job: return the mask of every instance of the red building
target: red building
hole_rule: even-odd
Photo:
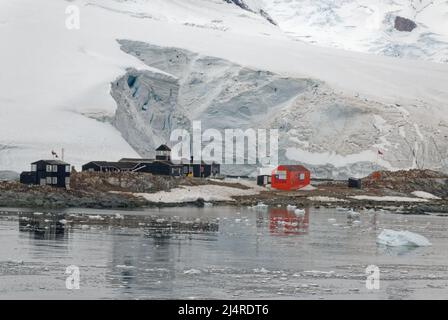
[[[310,171],[303,166],[299,165],[280,165],[273,172],[271,178],[271,187],[276,189],[285,190],[294,190],[302,188],[310,184]]]

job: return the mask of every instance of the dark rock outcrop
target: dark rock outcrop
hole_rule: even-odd
[[[417,24],[413,21],[409,19],[403,17],[397,16],[395,19],[394,28],[399,31],[406,32],[410,32],[417,27]]]
[[[278,25],[277,24],[268,13],[264,10],[259,8],[258,13],[256,9],[252,8],[243,1],[245,0],[223,0],[228,3],[232,3],[238,6],[242,9],[248,11],[259,14],[269,22],[274,25]]]

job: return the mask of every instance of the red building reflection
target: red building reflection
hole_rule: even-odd
[[[278,235],[299,235],[308,233],[309,221],[309,208],[305,209],[305,215],[296,215],[293,211],[289,211],[284,208],[269,208],[268,214],[269,220],[269,230],[271,234]]]

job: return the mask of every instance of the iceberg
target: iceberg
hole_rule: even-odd
[[[408,231],[399,231],[384,229],[378,236],[376,242],[377,244],[394,247],[401,246],[410,246],[414,247],[423,246],[432,246],[428,239],[421,235]]]

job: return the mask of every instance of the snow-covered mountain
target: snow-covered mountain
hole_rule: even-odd
[[[448,1],[443,0],[312,0],[263,0],[262,6],[284,31],[288,33],[293,39],[319,45],[392,56],[427,60],[444,63],[448,63]],[[395,22],[397,17],[411,20],[415,24],[410,28],[400,28]]]
[[[419,60],[399,59],[307,44],[285,30],[284,20],[268,1],[186,0],[78,0],[72,1],[50,0],[9,0],[0,2],[0,35],[3,41],[0,55],[0,170],[24,170],[33,159],[50,157],[50,150],[65,149],[66,160],[77,166],[94,159],[114,160],[141,155],[149,155],[157,144],[165,141],[174,127],[189,127],[192,120],[202,120],[207,126],[221,128],[280,128],[280,158],[282,162],[300,162],[312,168],[317,175],[338,177],[363,174],[378,166],[391,169],[421,167],[448,170],[446,159],[448,152],[448,116],[446,110],[448,102],[448,65]],[[66,7],[73,4],[80,8],[80,30],[70,30],[65,27]],[[286,10],[293,2],[283,1],[276,8]],[[377,153],[379,149],[385,154],[380,158]]]

